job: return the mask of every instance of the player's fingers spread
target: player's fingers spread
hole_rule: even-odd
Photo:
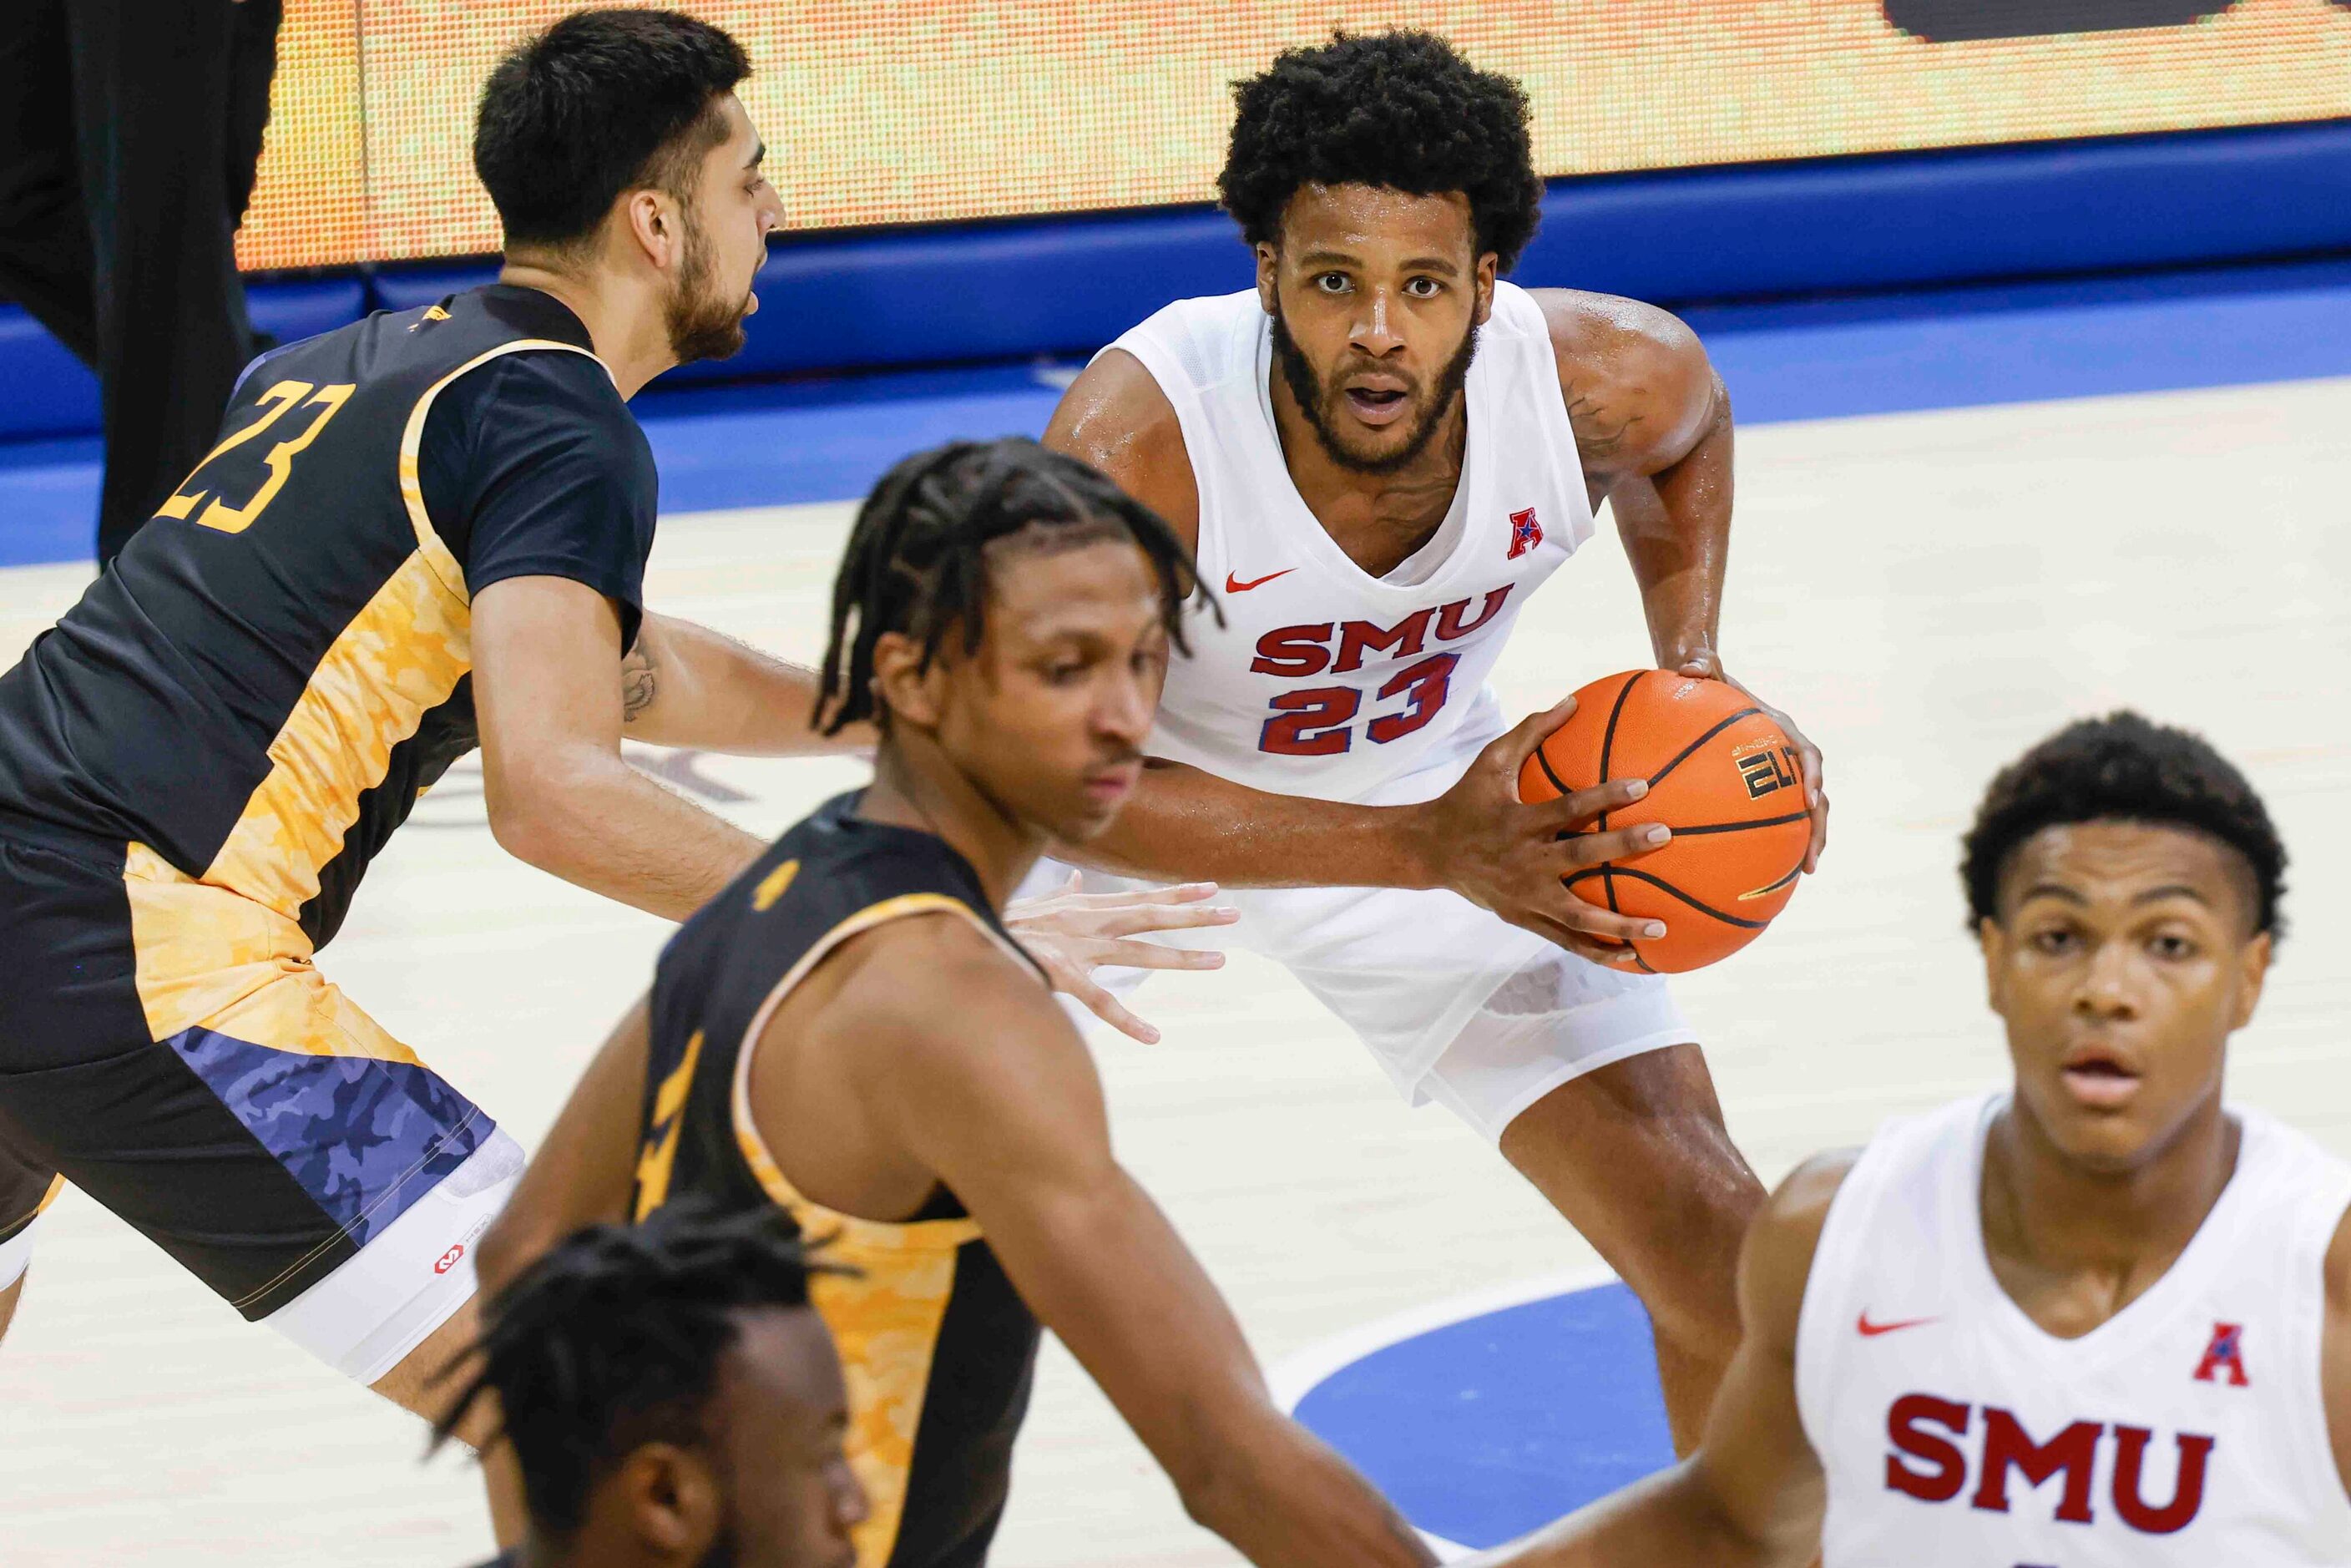
[[[1239,911],[1231,905],[1195,904],[1164,904],[1105,913],[1094,924],[1092,935],[1106,937],[1125,937],[1151,932],[1210,927],[1234,924],[1239,917]]]
[[[1663,824],[1650,823],[1606,831],[1575,834],[1556,841],[1555,868],[1563,874],[1607,862],[1629,861],[1656,851],[1671,841],[1671,831]]]
[[[1158,1030],[1129,1010],[1109,991],[1091,982],[1083,982],[1081,988],[1072,988],[1069,993],[1098,1019],[1133,1039],[1146,1044],[1157,1044],[1162,1037]]]
[[[1107,910],[1161,906],[1196,903],[1213,897],[1218,889],[1215,882],[1199,882],[1156,887],[1072,895],[1069,902],[1079,907]]]
[[[1541,912],[1561,929],[1616,943],[1656,939],[1666,935],[1666,924],[1652,917],[1624,915],[1594,904],[1570,890],[1562,889],[1563,896],[1549,904]]]
[[[1539,921],[1529,926],[1560,946],[1596,964],[1611,967],[1630,967],[1629,950],[1620,942],[1606,941],[1559,922]]]
[[[1092,956],[1097,966],[1172,970],[1208,970],[1223,967],[1225,955],[1216,950],[1183,948],[1163,944],[1136,941],[1120,941],[1102,944]]]
[[[1613,779],[1590,789],[1576,791],[1539,806],[1540,815],[1531,824],[1536,832],[1548,833],[1579,828],[1604,813],[1628,806],[1645,798],[1650,789],[1646,779]]]
[[[1798,742],[1798,758],[1800,769],[1807,786],[1809,798],[1815,803],[1820,800],[1824,783],[1824,757],[1816,746],[1800,738]]]
[[[1572,695],[1548,709],[1529,716],[1515,727],[1486,747],[1479,760],[1490,766],[1507,769],[1514,779],[1522,762],[1572,716],[1578,705]]]
[[[1053,989],[1073,994],[1073,988],[1083,981],[1084,968],[1073,960],[1058,940],[1040,940],[1037,933],[1015,931],[1014,936],[1044,972]]]

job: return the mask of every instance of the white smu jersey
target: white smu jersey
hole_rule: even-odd
[[[2301,1568],[2351,1563],[2351,1507],[2334,1460],[2321,1391],[2324,1258],[2351,1196],[2351,1168],[2264,1114],[2231,1109],[2243,1132],[2238,1166],[2214,1209],[2168,1272],[2112,1319],[2079,1339],[2059,1340],[2039,1328],[1998,1285],[1983,1247],[1979,1198],[1985,1133],[2008,1098],[2000,1092],[1888,1124],[1869,1145],[1833,1200],[1802,1304],[1795,1381],[1802,1426],[1827,1474],[1824,1568]]]
[[[1447,517],[1427,546],[1383,579],[1365,574],[1334,542],[1300,497],[1286,466],[1270,394],[1275,366],[1269,320],[1253,291],[1174,303],[1116,340],[1149,371],[1177,413],[1198,489],[1200,580],[1217,591],[1226,623],[1196,611],[1186,622],[1191,655],[1173,660],[1150,752],[1267,791],[1333,800],[1398,801],[1441,794],[1478,749],[1505,727],[1487,679],[1520,608],[1594,526],[1541,308],[1520,287],[1499,281],[1465,383],[1468,427],[1462,476]]]

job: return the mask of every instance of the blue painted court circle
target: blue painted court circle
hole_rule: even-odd
[[[1322,1359],[1342,1362],[1315,1376],[1294,1401],[1296,1417],[1352,1460],[1422,1531],[1472,1549],[1499,1544],[1673,1462],[1646,1314],[1627,1288],[1613,1281],[1484,1310],[1466,1303],[1463,1316],[1388,1335],[1376,1326],[1337,1342]],[[1446,1315],[1441,1305],[1416,1317],[1422,1322]]]

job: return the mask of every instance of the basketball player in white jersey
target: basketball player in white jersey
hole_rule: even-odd
[[[1534,230],[1540,198],[1521,91],[1423,32],[1351,37],[1287,54],[1237,90],[1238,115],[1219,188],[1258,257],[1254,291],[1173,304],[1106,349],[1071,386],[1045,441],[1099,466],[1175,525],[1220,599],[1221,622],[1201,615],[1169,674],[1145,783],[1092,862],[1138,875],[1215,878],[1244,913],[1236,935],[1281,962],[1359,1034],[1407,1097],[1443,1103],[1490,1140],[1620,1271],[1650,1309],[1669,1416],[1686,1448],[1739,1335],[1732,1281],[1740,1236],[1763,1193],[1726,1134],[1704,1061],[1662,978],[1622,968],[1621,940],[1656,932],[1564,891],[1559,879],[1580,866],[1653,848],[1661,827],[1562,838],[1644,788],[1617,782],[1540,807],[1517,802],[1517,765],[1567,714],[1563,705],[1510,731],[1486,677],[1535,590],[1593,532],[1595,505],[1612,499],[1661,667],[1719,676],[1718,636],[1731,499],[1731,424],[1724,392],[1696,338],[1668,314],[1628,300],[1499,282]],[[1825,821],[1817,752],[1802,745],[1818,852]]]
[[[1695,1457],[1497,1556],[1517,1568],[1756,1568],[1823,1562],[1831,1568],[2308,1568],[2351,1563],[2351,1167],[2274,1120],[2222,1100],[2227,1039],[2252,1018],[2276,942],[2284,850],[2244,778],[2199,738],[2120,713],[2062,730],[1996,778],[1968,838],[1963,871],[1991,994],[2013,1057],[2014,1086],[1887,1125],[1864,1151],[1823,1156],[1798,1169],[1768,1204],[1747,1243],[1740,1288],[1749,1330]]]

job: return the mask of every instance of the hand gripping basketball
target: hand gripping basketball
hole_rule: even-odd
[[[1583,687],[1573,716],[1525,758],[1518,781],[1522,800],[1573,795],[1590,782],[1629,774],[1647,781],[1645,799],[1580,831],[1597,840],[1609,836],[1600,830],[1663,822],[1675,831],[1671,849],[1628,865],[1611,855],[1569,873],[1569,889],[1621,915],[1662,919],[1668,934],[1631,938],[1632,962],[1645,969],[1679,972],[1716,962],[1753,940],[1783,908],[1809,860],[1815,818],[1799,742],[1774,714],[1733,683],[1656,671],[1630,671]]]
[[[1603,828],[1600,819],[1642,800],[1648,787],[1637,778],[1601,782],[1559,798],[1523,801],[1518,786],[1521,769],[1543,740],[1574,716],[1577,699],[1571,697],[1549,710],[1533,715],[1485,748],[1452,789],[1417,810],[1413,820],[1431,884],[1448,888],[1516,925],[1536,933],[1594,962],[1633,968],[1631,943],[1663,936],[1667,927],[1657,919],[1616,912],[1576,895],[1568,880],[1605,862],[1626,862],[1652,852],[1669,841],[1670,831],[1655,821]]]

